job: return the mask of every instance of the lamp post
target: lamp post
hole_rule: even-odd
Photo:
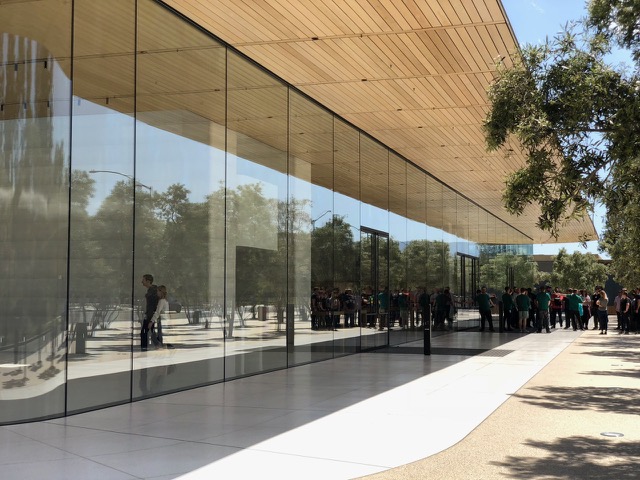
[[[318,220],[328,213],[332,212],[330,211],[332,210],[327,210],[315,219],[312,219],[311,222],[312,230],[315,230],[315,225]]]
[[[153,193],[153,189],[149,186],[141,183],[142,182],[136,181],[134,177],[117,171],[105,170],[89,170],[89,173],[93,174],[98,173],[106,173],[118,175],[126,178],[130,180],[134,183],[135,186],[139,186],[148,189],[150,193]]]

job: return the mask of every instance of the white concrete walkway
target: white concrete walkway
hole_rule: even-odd
[[[355,355],[261,375],[56,420],[0,427],[0,469],[2,480],[39,478],[56,479],[243,479],[256,478],[301,479],[349,479],[374,473],[423,458],[456,444],[573,341],[581,333],[561,329],[550,334],[509,334],[465,332],[433,338],[434,349],[449,349],[446,355],[371,353]],[[492,350],[470,357],[465,349]]]

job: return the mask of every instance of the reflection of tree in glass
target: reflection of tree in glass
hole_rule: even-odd
[[[313,229],[311,243],[311,285],[327,288],[337,287],[342,290],[353,285],[344,284],[347,279],[357,280],[354,270],[357,266],[355,260],[359,254],[359,244],[355,242],[351,226],[345,220],[343,216],[333,215],[333,222],[329,221],[320,227]]]
[[[480,281],[481,285],[485,285],[490,291],[501,292],[507,286],[514,286],[520,288],[534,287],[535,284],[540,281],[540,274],[537,263],[529,256],[505,252],[498,253],[493,256],[488,255],[489,252],[486,251],[480,255]],[[515,285],[508,285],[508,272],[511,268],[513,272]]]
[[[68,213],[68,174],[66,144],[54,140],[53,125],[69,113],[58,111],[55,116],[48,108],[54,109],[53,76],[58,63],[35,42],[4,33],[0,67],[3,89],[3,111],[0,123],[0,242],[0,304],[2,308],[0,332],[6,341],[14,345],[14,358],[18,357],[18,342],[36,337],[49,332],[57,335],[63,328],[63,317],[66,298],[66,265]]]
[[[210,311],[215,298],[221,302],[222,292],[209,292],[209,270],[210,266],[209,249],[210,225],[212,221],[208,210],[218,213],[224,204],[216,208],[215,203],[220,201],[220,190],[210,196],[214,199],[207,202],[188,202],[190,191],[182,184],[173,184],[166,191],[157,193],[154,197],[155,203],[155,210],[161,221],[161,230],[157,233],[159,244],[156,251],[151,254],[149,261],[159,283],[167,284],[171,296],[177,298],[182,303],[186,316],[191,320],[195,311]],[[205,322],[209,322],[209,316],[205,314]]]

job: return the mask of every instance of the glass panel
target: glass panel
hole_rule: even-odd
[[[68,223],[69,208],[70,104],[71,11],[69,1],[44,0],[39,2],[0,2],[0,88],[2,92],[0,115],[0,246],[0,306],[0,371],[2,375],[2,398],[0,402],[0,424],[63,414],[65,406],[66,326]]]
[[[389,322],[389,342],[391,346],[406,342],[409,323],[409,315],[411,304],[411,297],[407,282],[407,259],[406,255],[407,235],[407,164],[403,159],[394,154],[389,155],[389,182],[392,187],[389,191],[389,203],[390,207],[389,222],[390,228],[389,237],[390,293]]]
[[[443,185],[432,178],[427,176],[427,223],[428,227],[427,234],[428,241],[427,262],[427,287],[431,294],[430,299],[432,306],[432,320],[436,320],[436,310],[435,305],[437,296],[443,293],[444,288],[448,278],[445,274],[447,253],[445,246],[442,227],[444,223],[443,206]],[[438,319],[438,327],[441,328],[443,320]],[[435,324],[431,331],[435,333]]]
[[[135,250],[134,294],[136,299],[134,353],[133,397],[137,398],[182,388],[223,380],[225,326],[223,322],[224,287],[224,221],[226,193],[224,186],[225,49],[198,30],[151,0],[138,1],[136,133]],[[143,317],[152,317],[155,306],[144,298],[147,293],[153,297],[154,287],[148,288],[141,281],[144,274],[151,274],[156,285],[166,285],[169,310],[151,327],[151,341],[147,342]],[[167,353],[151,352],[161,339]],[[140,351],[146,342],[150,351]]]
[[[227,378],[287,367],[285,313],[287,305],[287,187],[288,91],[286,86],[239,56],[228,52],[228,101],[226,223],[226,317],[227,333],[225,370]]]
[[[299,364],[333,357],[333,346],[334,332],[340,323],[340,292],[334,293],[334,262],[333,169],[333,116],[296,92],[290,92],[290,145],[289,158],[290,184],[289,215],[290,219],[289,284],[295,332],[294,342],[289,344],[290,364]],[[309,305],[311,309],[307,322],[300,313],[300,309]],[[336,228],[343,233],[343,223],[336,220]]]
[[[361,270],[362,286],[365,290],[364,295],[369,297],[372,305],[368,320],[369,329],[362,331],[361,346],[365,349],[387,344],[388,340],[386,331],[389,303],[388,242],[389,220],[389,155],[387,149],[368,137],[361,135],[360,140],[360,158],[361,164],[360,175],[361,209],[361,224],[374,232],[362,238],[361,250],[362,260]],[[369,271],[365,262],[370,258]]]
[[[469,249],[469,255],[476,257],[479,255],[479,234],[481,226],[480,210],[478,206],[474,204],[469,204],[469,237],[470,241],[468,249]]]
[[[390,297],[389,292],[389,240],[386,234],[368,230],[363,228],[361,235],[361,271],[362,293],[361,297],[362,307],[362,318],[366,322],[361,330],[361,341],[362,349],[369,349],[389,344],[387,328],[389,316]]]
[[[134,89],[135,9],[131,2],[124,0],[110,2],[109,7],[87,0],[74,1],[74,57],[73,80],[74,98],[73,107],[70,278],[70,342],[68,381],[68,412],[131,400],[132,290],[134,194],[149,200],[150,191],[134,179]],[[109,32],[109,35],[95,35],[96,31]]]
[[[387,233],[389,229],[388,213],[389,207],[389,169],[388,150],[368,137],[361,135],[360,145],[361,165],[360,173],[361,193],[361,224],[366,227]]]
[[[426,213],[427,177],[425,173],[411,165],[407,165],[407,209],[409,221],[407,223],[407,242],[405,252],[407,260],[407,283],[411,296],[411,305],[409,323],[409,330],[407,336],[408,341],[416,340],[423,338],[423,330],[422,326],[423,314],[420,304],[421,296],[430,294],[426,288],[427,282],[427,260],[428,242],[427,238]],[[423,306],[429,301],[423,298],[422,302]]]
[[[359,132],[344,122],[334,118],[334,260],[334,272],[335,284],[343,293],[342,309],[344,313],[342,324],[346,330],[339,332],[334,343],[334,351],[335,355],[357,352],[360,347],[360,312],[361,301],[359,301],[361,292],[360,285],[360,177]]]

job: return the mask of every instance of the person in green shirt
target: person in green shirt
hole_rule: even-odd
[[[502,319],[503,323],[502,325],[505,330],[511,330],[511,321],[512,311],[514,307],[513,303],[512,292],[511,287],[506,287],[501,299],[503,306],[503,315]]]
[[[580,304],[582,303],[582,297],[577,294],[578,290],[576,289],[572,289],[571,294],[566,297],[566,301],[568,302],[568,307],[569,317],[567,320],[567,325],[569,325],[569,318],[574,331],[578,329],[583,330],[582,323],[579,313]]]
[[[520,294],[516,297],[515,301],[518,312],[519,324],[520,332],[523,333],[526,331],[526,325],[529,315],[530,303],[530,299],[526,288],[520,288]]]
[[[480,331],[484,331],[485,327],[485,322],[488,321],[489,329],[492,333],[494,330],[493,326],[491,308],[494,306],[489,295],[488,295],[486,287],[482,287],[481,292],[476,297],[476,301],[478,304],[481,324]]]
[[[384,289],[381,288],[378,294],[379,320],[379,330],[384,330],[386,329],[389,310],[389,306],[390,300],[388,287],[384,287]]]
[[[551,287],[549,286],[547,287],[541,287],[539,292],[536,297],[536,301],[538,309],[538,314],[536,318],[536,332],[541,333],[543,325],[547,333],[550,333],[549,322],[549,307],[551,300]]]

